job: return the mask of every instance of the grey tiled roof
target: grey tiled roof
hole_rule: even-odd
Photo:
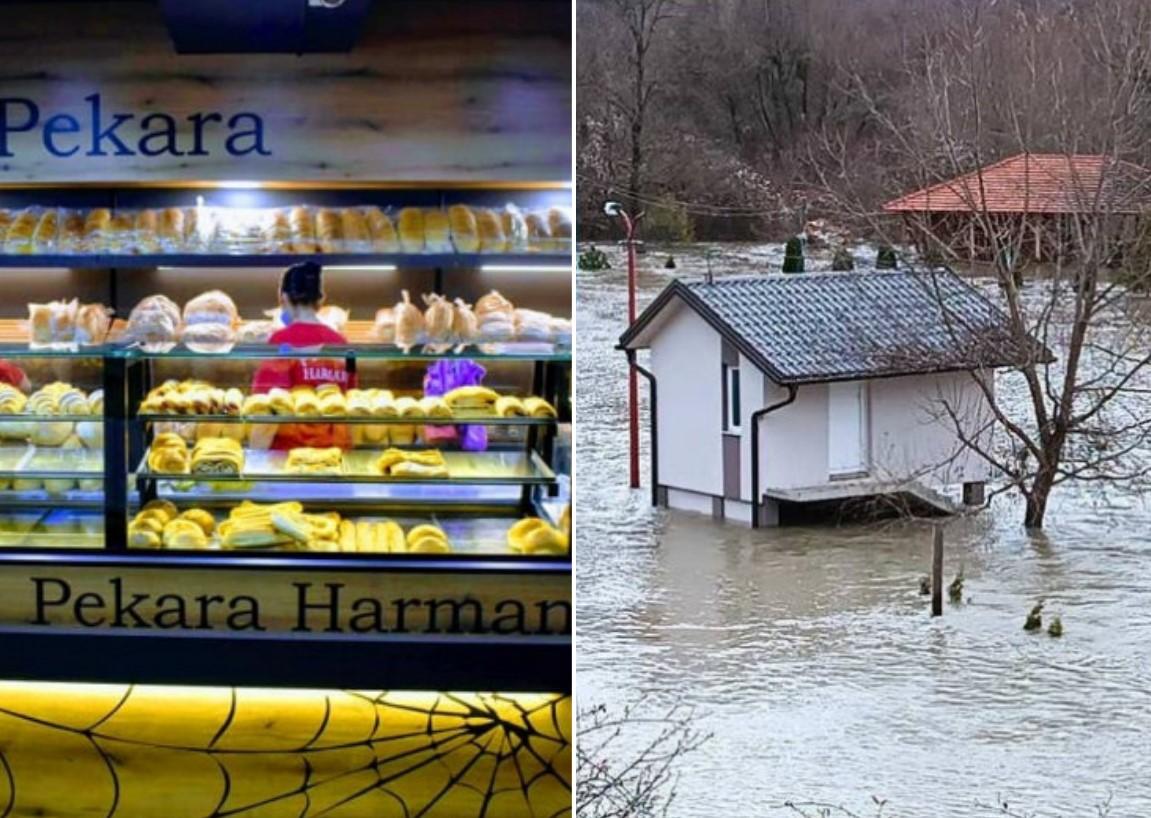
[[[660,295],[620,340],[625,347],[675,294],[683,298],[779,383],[799,383],[965,369],[1018,365],[1033,357],[1050,358],[1049,353],[1029,339],[1014,340],[1005,317],[998,308],[951,272],[886,271],[882,272],[781,274],[716,278],[713,283],[675,281]]]

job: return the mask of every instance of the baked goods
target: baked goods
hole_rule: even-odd
[[[390,477],[413,478],[445,478],[449,476],[447,465],[442,453],[437,449],[415,450],[404,450],[396,448],[389,448],[380,455],[376,463],[377,470],[382,475]]]
[[[241,410],[241,415],[246,416],[269,416],[273,414],[271,403],[269,396],[265,394],[254,394],[245,398]]]
[[[495,211],[488,209],[481,209],[476,212],[476,219],[478,239],[478,251],[482,253],[503,253],[509,248],[500,216]]]
[[[424,212],[424,225],[425,247],[428,253],[451,253],[453,249],[450,223],[448,213],[441,209],[429,209]]]
[[[285,466],[285,471],[296,474],[321,475],[339,475],[343,473],[343,454],[341,449],[335,447],[327,448],[313,448],[303,447],[292,449],[289,453]]]
[[[391,344],[395,343],[395,312],[393,308],[385,307],[377,311],[373,328],[373,335],[380,343],[387,344]]]
[[[453,411],[464,409],[474,409],[489,410],[493,408],[499,397],[498,393],[486,387],[475,385],[454,388],[443,395],[443,399]]]
[[[454,302],[455,306],[452,327],[452,332],[460,349],[475,342],[479,337],[479,321],[470,304],[457,297]]]
[[[77,309],[75,320],[75,341],[82,345],[97,345],[103,343],[109,331],[111,324],[111,313],[110,309],[101,304],[84,304]]]
[[[457,252],[464,253],[476,253],[480,247],[476,215],[467,205],[457,205],[450,206],[448,213],[452,242]]]
[[[406,538],[402,529],[395,521],[376,522],[343,520],[339,525],[338,547],[340,551],[351,552],[402,553],[407,550]]]
[[[526,415],[530,417],[543,418],[556,418],[557,414],[556,409],[548,402],[542,398],[538,397],[528,397],[523,400],[523,407]]]
[[[347,404],[345,396],[337,390],[320,395],[319,400],[319,411],[322,416],[329,417],[339,417],[347,415]]]
[[[147,459],[148,468],[152,471],[161,474],[187,474],[190,469],[190,455],[187,444],[182,437],[174,433],[166,432],[157,435],[154,440]]]
[[[436,418],[445,418],[453,416],[453,412],[450,406],[446,403],[442,397],[436,396],[426,396],[418,401],[417,404],[420,414],[425,417]]]
[[[550,249],[555,252],[566,252],[569,248],[572,235],[572,221],[570,212],[564,208],[552,207],[547,212],[546,216],[549,233],[551,238]]]
[[[230,352],[235,343],[235,333],[231,326],[223,323],[198,323],[185,326],[182,335],[182,341],[187,348],[195,352],[210,354],[220,354]]]
[[[241,445],[237,440],[227,437],[206,437],[197,442],[191,454],[191,474],[238,476],[244,471],[244,453]]]
[[[59,211],[55,208],[48,208],[42,213],[33,233],[32,240],[35,252],[48,253],[55,251],[59,232]]]
[[[242,400],[242,393],[236,388],[225,390],[202,381],[192,380],[183,381],[169,380],[151,390],[141,404],[139,411],[144,414],[212,415],[219,414],[237,414]]]
[[[76,322],[78,310],[78,302],[74,299],[68,302],[55,301],[44,304],[28,304],[29,346],[35,348],[72,345],[76,339]]]
[[[437,553],[450,553],[452,549],[449,541],[443,530],[436,526],[428,524],[424,524],[413,527],[407,534],[407,549],[408,553],[432,554]]]
[[[315,417],[320,415],[319,399],[314,390],[307,387],[299,387],[292,390],[291,395],[293,408],[291,413],[299,417]]]
[[[524,217],[527,234],[527,240],[526,249],[530,252],[543,252],[550,249],[551,241],[549,229],[545,215],[537,213],[529,213]]]
[[[288,544],[294,542],[291,536],[273,525],[273,515],[278,513],[301,514],[304,507],[298,502],[292,502],[269,505],[259,505],[249,502],[245,502],[232,510],[226,520],[220,523],[217,529],[220,537],[220,543],[223,548],[261,548]]]
[[[4,251],[9,254],[29,254],[34,251],[33,236],[39,222],[39,216],[35,208],[25,208],[16,215],[8,229],[5,242]]]
[[[364,212],[358,208],[343,208],[340,212],[340,225],[343,241],[343,252],[368,252],[371,248],[371,242],[367,223]]]
[[[322,208],[316,212],[316,238],[322,253],[335,253],[341,250],[341,220],[339,212],[328,208]]]
[[[266,395],[273,415],[290,416],[295,413],[295,400],[293,395],[290,391],[280,388],[272,388]]]
[[[530,517],[521,520],[511,526],[507,533],[507,542],[511,551],[528,555],[549,556],[561,556],[569,554],[569,536],[539,517]]]
[[[22,413],[27,402],[26,396],[17,388],[6,383],[0,383],[0,414],[10,415]]]
[[[298,254],[311,254],[317,251],[316,225],[312,213],[307,207],[297,206],[291,209],[289,213],[289,220],[291,225],[292,239],[291,252]]]
[[[501,225],[508,251],[519,251],[526,249],[528,236],[526,222],[523,215],[518,208],[509,204],[504,210],[499,213]]]
[[[181,548],[202,549],[208,547],[208,536],[197,523],[186,519],[178,518],[167,523],[164,527],[162,535],[162,543],[164,548]]]
[[[396,410],[396,414],[401,417],[419,418],[423,416],[418,399],[410,396],[401,396],[396,398],[393,403]]]
[[[177,207],[169,207],[160,211],[157,228],[157,241],[162,250],[171,252],[181,249],[184,241],[185,219],[184,211]]]
[[[478,323],[477,335],[480,340],[487,341],[507,341],[515,337],[515,309],[512,303],[495,289],[480,298],[476,303],[475,312]]]
[[[158,252],[159,246],[157,235],[159,220],[156,210],[147,209],[139,212],[136,216],[132,238],[133,238],[131,250],[135,253],[149,254]]]
[[[62,211],[59,234],[56,251],[63,254],[69,254],[80,253],[84,251],[85,219],[83,212],[75,210]]]
[[[211,290],[200,294],[187,302],[183,311],[183,319],[185,324],[190,325],[204,323],[222,324],[230,327],[238,322],[238,311],[232,297],[220,290]]]
[[[245,321],[236,332],[236,342],[242,344],[266,344],[277,328],[272,321]]]
[[[332,305],[328,305],[321,308],[317,313],[317,318],[326,325],[337,332],[343,332],[349,319],[349,312],[344,308]]]
[[[500,396],[496,401],[494,407],[495,414],[500,417],[521,417],[527,414],[524,406],[522,402],[519,398],[511,396]]]
[[[424,314],[410,299],[409,290],[402,290],[402,300],[394,307],[395,329],[395,343],[406,352],[422,340],[425,330],[425,323]]]
[[[422,253],[426,247],[425,224],[425,218],[423,209],[408,206],[400,211],[398,222],[398,230],[400,246],[404,253]]]
[[[549,341],[552,337],[552,318],[550,314],[532,310],[522,309],[515,309],[514,314],[515,339],[522,341]]]
[[[95,208],[90,210],[84,220],[83,235],[83,244],[81,250],[85,252],[94,252],[104,247],[107,232],[110,226],[112,215],[110,210],[106,208]]]
[[[377,253],[394,253],[400,251],[400,241],[391,218],[378,207],[370,207],[365,209],[365,218],[371,241],[371,250]]]
[[[262,229],[263,243],[263,252],[273,254],[284,254],[293,252],[293,242],[292,227],[288,212],[284,210],[273,210],[267,216]]]
[[[178,306],[170,299],[163,295],[157,294],[145,298],[137,304],[129,315],[124,337],[139,344],[147,351],[164,351],[178,340],[182,326],[181,313]]]
[[[424,316],[424,322],[426,339],[429,344],[440,346],[450,344],[452,340],[454,319],[454,307],[443,296],[436,294],[424,294],[423,298],[427,307]]]

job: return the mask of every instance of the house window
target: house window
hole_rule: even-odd
[[[724,431],[735,434],[741,433],[741,425],[740,371],[738,367],[724,365],[723,369],[724,383]]]

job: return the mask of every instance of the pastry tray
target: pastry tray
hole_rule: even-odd
[[[207,483],[218,484],[256,482],[323,483],[442,484],[453,485],[546,485],[555,481],[555,474],[535,452],[514,451],[460,452],[443,452],[449,476],[445,478],[425,477],[399,477],[383,476],[376,471],[375,465],[383,449],[357,449],[344,452],[343,474],[300,474],[285,471],[288,451],[246,449],[244,471],[239,475],[195,474],[171,474],[154,472],[147,467],[147,454],[135,476],[182,483]]]

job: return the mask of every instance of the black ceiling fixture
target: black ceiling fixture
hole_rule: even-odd
[[[372,0],[160,0],[161,9],[177,53],[292,53],[343,52],[351,50],[357,40]]]

